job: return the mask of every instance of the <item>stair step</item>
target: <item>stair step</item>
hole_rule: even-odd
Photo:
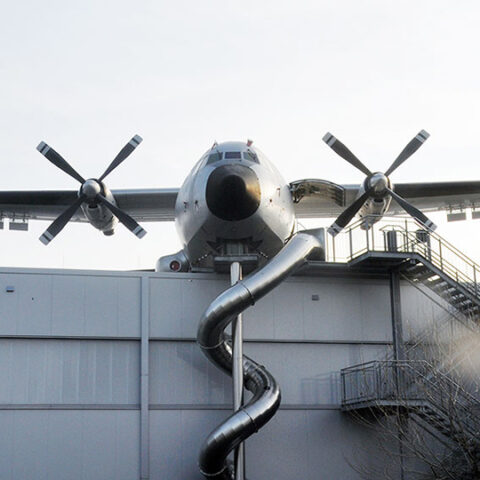
[[[478,312],[480,311],[480,307],[475,303],[472,303],[471,307],[468,308],[468,310],[471,310],[473,312]]]
[[[413,266],[406,269],[405,272],[410,276],[414,276],[421,273],[426,271],[428,269],[422,264],[417,264]]]
[[[447,284],[445,285],[439,286],[432,288],[433,291],[443,297],[446,298],[451,295],[457,291],[455,287],[451,287],[451,286]]]
[[[478,312],[480,308],[478,305],[471,300],[466,297],[465,296],[462,302],[458,301],[454,303],[451,304],[455,306],[455,308],[465,311],[468,310],[474,312]]]
[[[450,299],[450,303],[455,306],[459,306],[468,302],[471,304],[472,302],[467,297],[462,294],[460,294]]]
[[[431,289],[432,288],[446,288],[444,287],[452,288],[452,286],[449,282],[442,278],[440,278],[436,280],[431,281],[432,285]]]
[[[466,306],[461,308],[462,313],[466,314],[477,315],[479,314],[480,308],[475,304],[471,304],[473,305]]]
[[[443,279],[444,278],[439,277],[438,278],[429,282],[428,285],[432,289],[442,285],[442,284],[447,285],[449,284]]]
[[[426,271],[418,274],[417,273],[414,277],[415,280],[418,281],[423,282],[436,275],[435,273],[429,270]]]

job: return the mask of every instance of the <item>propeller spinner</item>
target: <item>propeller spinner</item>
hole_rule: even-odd
[[[40,241],[46,245],[58,235],[82,204],[85,203],[91,206],[102,204],[122,223],[140,239],[147,233],[133,218],[105,197],[105,188],[102,181],[129,156],[142,141],[141,136],[135,135],[122,149],[107,168],[103,174],[97,179],[91,178],[86,180],[56,151],[44,142],[42,142],[38,145],[37,150],[56,166],[76,180],[81,184],[77,200],[58,216],[55,220],[40,237]]]
[[[346,146],[330,133],[326,134],[323,139],[339,156],[364,173],[367,177],[364,183],[364,193],[357,198],[351,205],[344,210],[330,227],[328,231],[332,236],[336,236],[343,228],[345,228],[369,198],[380,199],[389,196],[399,204],[404,210],[430,230],[435,230],[436,225],[418,209],[394,192],[390,181],[389,176],[414,153],[418,150],[422,144],[426,141],[429,135],[425,130],[421,130],[406,146],[390,166],[385,173],[379,172],[372,173]]]

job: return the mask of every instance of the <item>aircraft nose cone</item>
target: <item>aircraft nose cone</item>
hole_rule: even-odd
[[[254,171],[248,167],[236,164],[217,167],[209,176],[206,189],[206,196],[207,206],[213,214],[221,219],[229,221],[234,221],[246,219],[254,213],[259,208],[261,197],[261,192],[258,178]]]

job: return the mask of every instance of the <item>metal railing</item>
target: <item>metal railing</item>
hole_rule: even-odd
[[[342,387],[342,403],[344,407],[366,406],[370,407],[381,406],[396,406],[411,409],[427,408],[443,417],[446,422],[453,428],[467,432],[471,435],[477,435],[480,431],[480,401],[467,392],[453,380],[425,361],[373,361],[367,363],[346,368],[341,371]]]
[[[340,262],[348,262],[368,252],[387,252],[414,253],[419,255],[452,278],[466,290],[477,297],[480,292],[480,266],[436,233],[426,230],[424,226],[410,217],[383,217],[380,222],[378,217],[373,216],[363,218],[345,229],[335,237],[327,236],[326,254],[327,261]],[[370,225],[367,230],[364,225]]]

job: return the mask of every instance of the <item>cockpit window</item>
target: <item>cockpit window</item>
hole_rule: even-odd
[[[256,163],[259,163],[258,157],[257,157],[256,153],[255,153],[251,151],[245,151],[247,152],[243,152],[243,157],[244,159],[252,161]]]
[[[241,152],[225,152],[225,159],[241,159]]]
[[[208,156],[207,165],[221,160],[222,158],[222,153],[220,152],[214,152],[216,153],[212,153]]]

